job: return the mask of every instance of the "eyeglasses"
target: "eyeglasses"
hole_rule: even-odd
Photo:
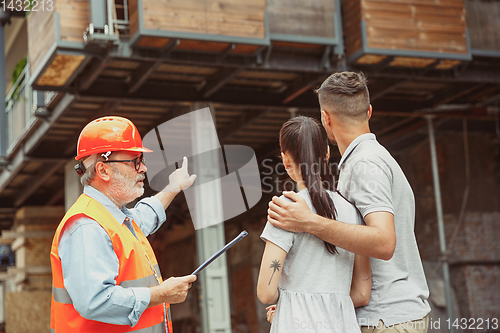
[[[122,162],[134,162],[134,166],[136,171],[138,172],[141,166],[141,164],[143,164],[145,163],[145,159],[143,155],[143,153],[134,159],[126,160],[110,160],[102,161],[102,163]]]

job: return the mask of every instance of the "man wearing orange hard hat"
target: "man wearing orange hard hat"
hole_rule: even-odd
[[[196,177],[187,173],[187,159],[185,158],[181,168],[174,171],[169,177],[169,185],[155,196],[143,199],[131,210],[124,206],[143,195],[146,168],[143,154],[151,151],[143,146],[138,130],[129,119],[114,116],[97,119],[89,123],[82,131],[77,143],[76,170],[84,187],[83,193],[68,211],[57,228],[51,248],[51,261],[53,281],[51,313],[51,332],[152,332],[173,332],[169,304],[183,302],[196,276],[172,277],[163,281],[155,255],[146,237],[157,230],[166,219],[165,210],[178,193],[192,185]]]

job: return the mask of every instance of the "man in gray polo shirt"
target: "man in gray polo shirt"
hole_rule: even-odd
[[[430,308],[427,300],[429,293],[414,233],[415,207],[413,192],[403,172],[395,160],[386,149],[377,142],[374,134],[370,133],[369,122],[372,112],[365,76],[361,73],[343,72],[334,74],[327,78],[318,90],[322,122],[332,143],[337,145],[342,156],[339,166],[340,174],[336,189],[356,206],[362,215],[366,225],[354,225],[322,217],[311,212],[302,197],[293,192],[282,193],[295,202],[292,202],[275,197],[269,204],[268,221],[276,227],[295,232],[308,232],[328,242],[352,252],[371,257],[372,276],[373,280],[369,305],[357,309],[358,321],[364,333],[400,332],[403,328],[407,332],[427,333]]]

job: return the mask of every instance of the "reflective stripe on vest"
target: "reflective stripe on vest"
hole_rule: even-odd
[[[146,277],[133,280],[125,281],[120,282],[120,286],[124,288],[137,287],[149,287],[157,285],[157,281],[153,274]],[[66,304],[73,304],[72,300],[69,294],[65,288],[60,288],[52,287],[52,293],[56,302]],[[159,266],[155,265],[155,269],[158,273],[159,269]]]
[[[62,288],[60,288],[52,287],[52,292],[55,302],[66,304],[73,304],[71,297],[70,298],[69,294],[66,289]]]
[[[163,323],[159,324],[158,324],[151,327],[137,330],[131,331],[129,332],[142,333],[164,333],[163,324]],[[55,333],[55,329],[50,328],[50,333]]]

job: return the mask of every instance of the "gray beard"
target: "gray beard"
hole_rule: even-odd
[[[136,182],[133,183],[125,178],[116,167],[114,170],[116,174],[110,185],[111,187],[110,191],[117,202],[123,206],[131,202],[140,197],[144,194],[144,188],[139,188],[135,187]],[[132,188],[126,190],[128,186],[126,185],[132,185]]]

